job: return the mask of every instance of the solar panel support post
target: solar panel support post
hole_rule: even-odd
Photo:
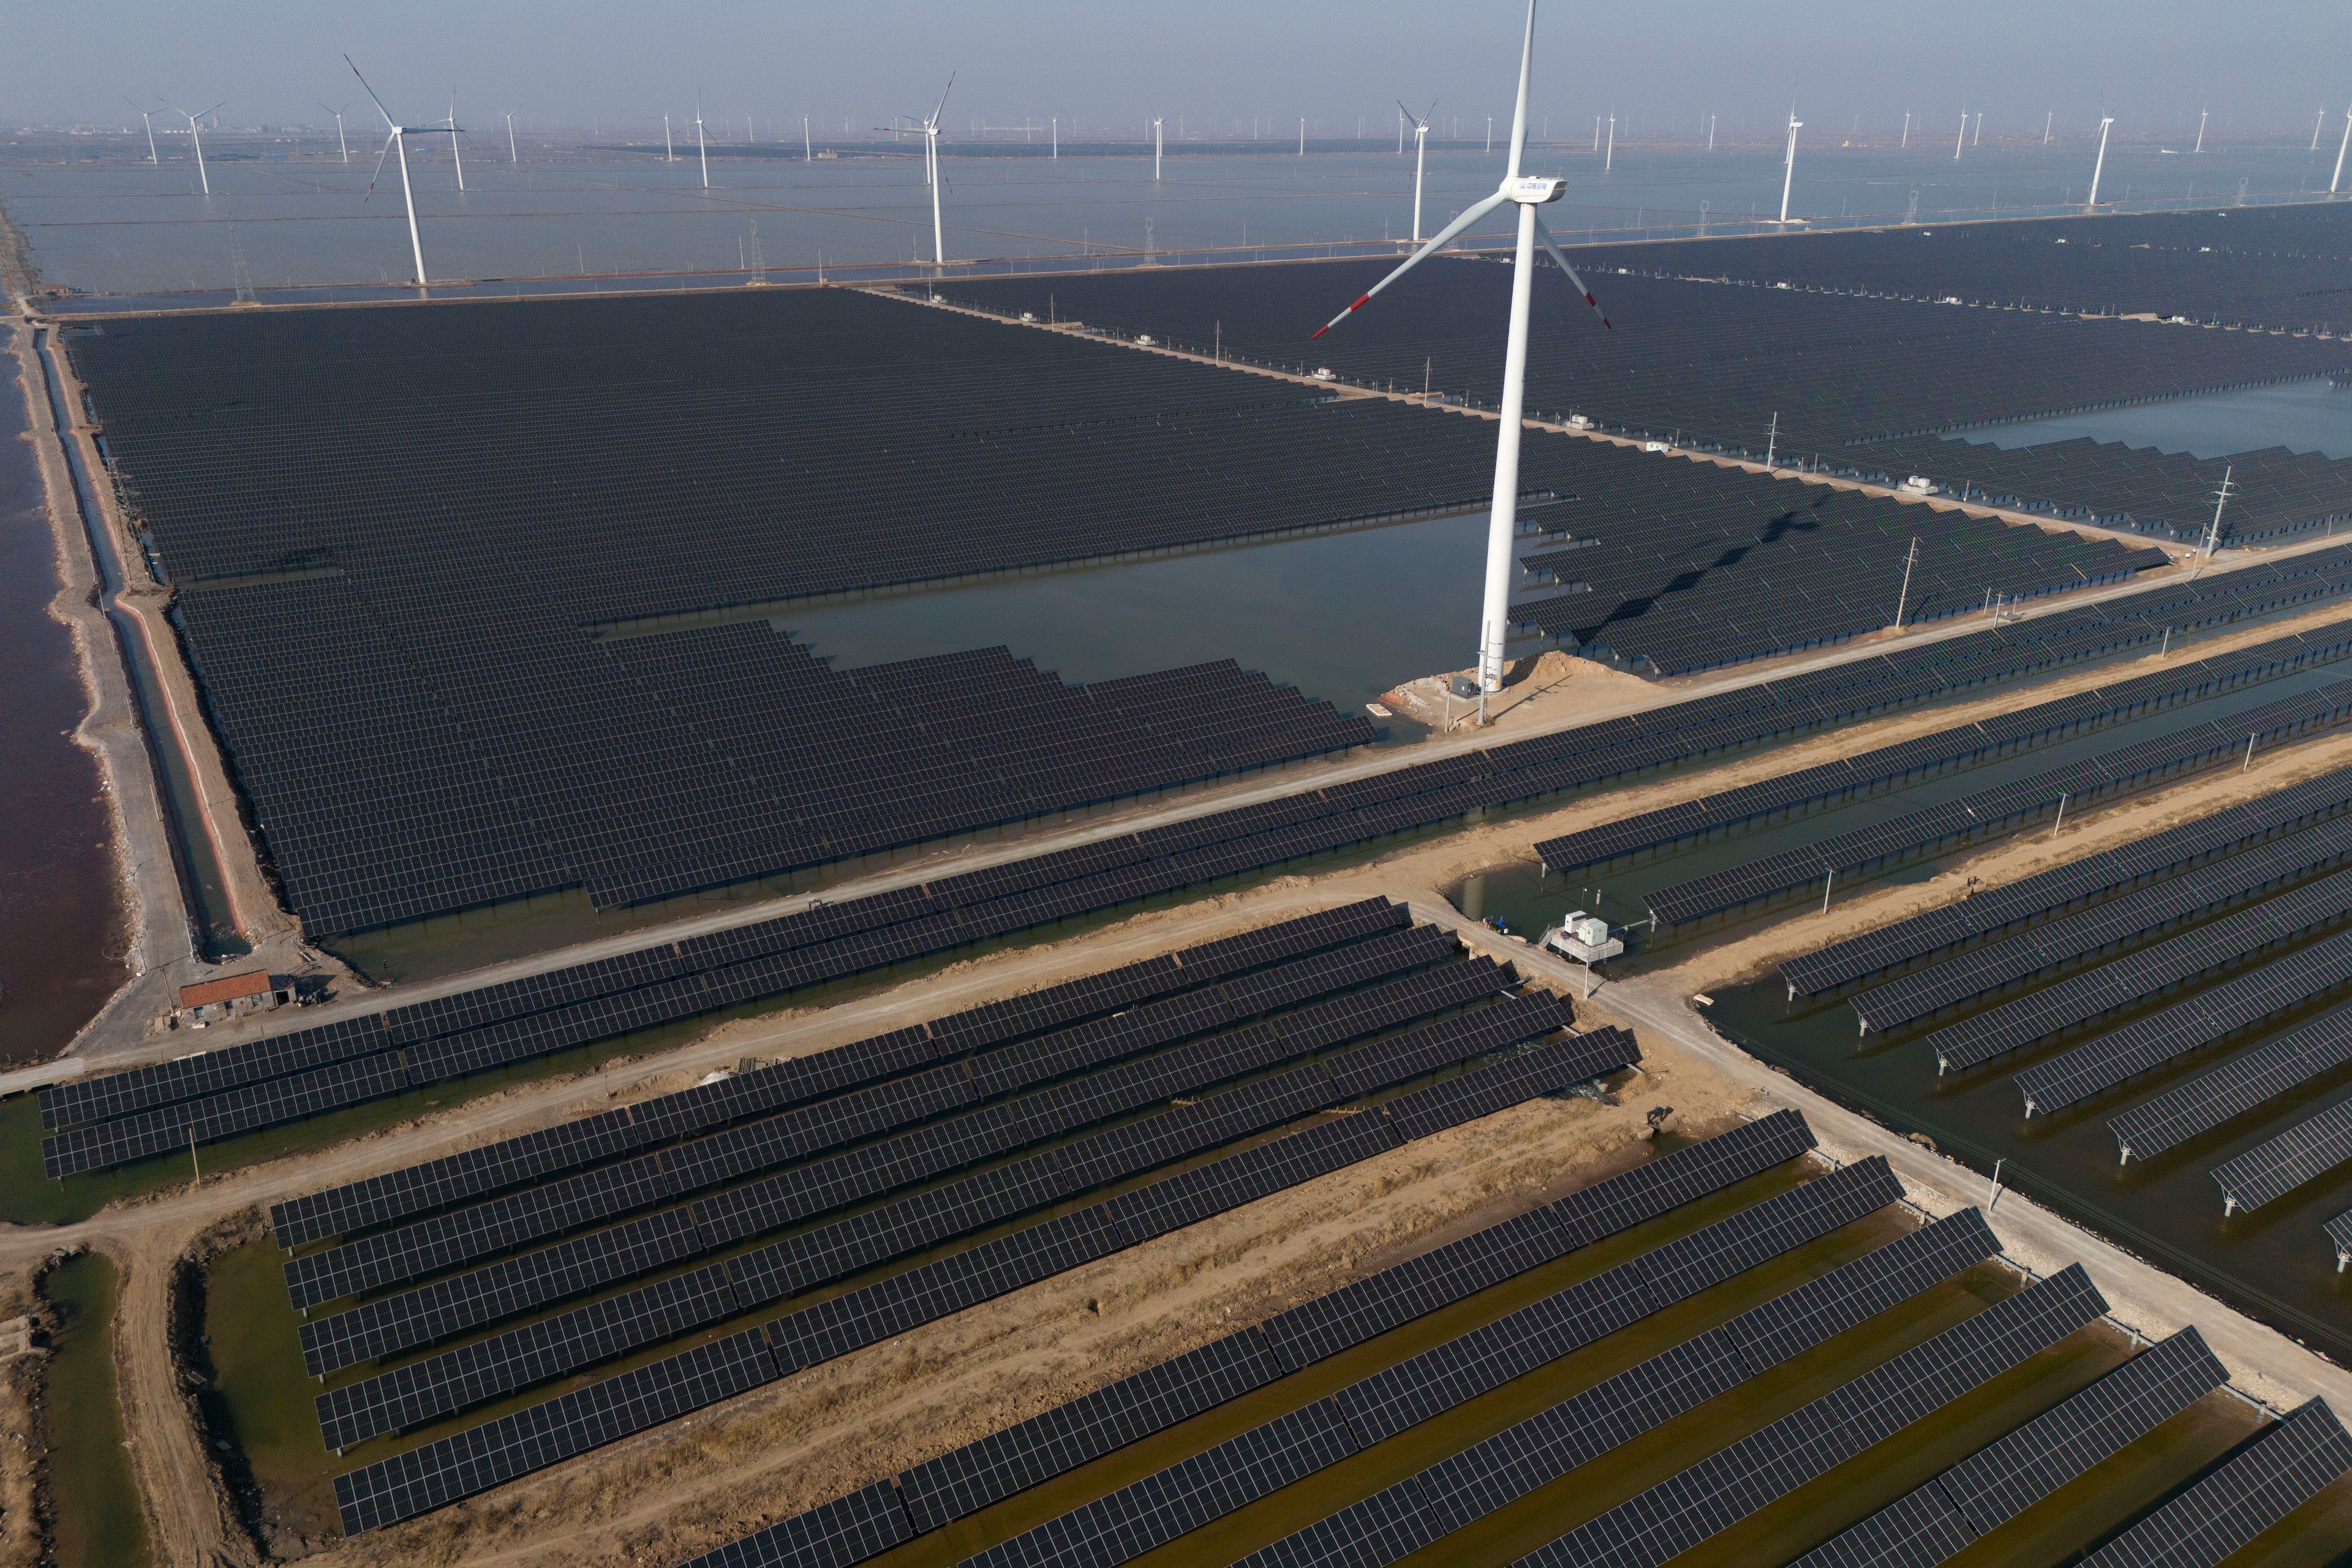
[[[1997,1158],[1995,1170],[1992,1175],[1991,1186],[1985,1213],[1990,1215],[1997,1206],[1998,1201],[2002,1190],[2001,1178],[2001,1171],[2006,1158]]]

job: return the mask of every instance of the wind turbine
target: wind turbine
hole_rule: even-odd
[[[332,108],[320,102],[319,106],[331,114],[335,120],[338,131],[339,147],[341,156],[341,162],[346,164],[350,162],[347,142],[344,137],[343,117],[344,110]]]
[[[2114,121],[2113,117],[2103,117],[2101,123],[2101,139],[2085,208],[2095,208],[2097,192],[2103,167],[2109,130]]]
[[[201,116],[166,104],[188,120],[194,154],[198,166],[203,195],[209,195],[209,184],[202,152],[199,121]],[[201,112],[208,116],[224,104],[216,104],[211,109]]]
[[[1526,139],[1535,1],[1529,0],[1507,172],[1496,192],[1464,211],[1401,265],[1314,334],[1318,339],[1367,304],[1370,299],[1491,213],[1508,203],[1517,206],[1517,239],[1480,629],[1479,679],[1482,696],[1501,689],[1516,527],[1527,348],[1534,266],[1533,248],[1538,239],[1571,286],[1598,314],[1600,307],[1538,218],[1538,207],[1561,199],[1566,183],[1558,177],[1520,174]]]
[[[926,173],[931,192],[934,225],[934,249],[935,266],[944,266],[943,232],[940,211],[940,179],[937,153],[940,116],[955,78],[951,73],[942,95],[930,116],[915,122],[925,137]],[[914,121],[914,116],[901,115],[901,121]]]
[[[2323,105],[2315,113],[2314,133],[2309,150],[2315,153],[2317,149],[2326,112]]]
[[[1959,161],[1962,156],[1962,150],[1966,144],[1969,116],[1968,110],[1964,107],[1960,120],[1960,125],[1954,155],[1955,161]]]
[[[148,163],[163,163],[159,157],[155,157],[155,121],[147,111],[131,102],[130,97],[121,100],[133,108],[139,108],[139,123],[148,128]],[[2312,132],[2312,146],[2319,146],[2319,131]],[[2329,113],[2322,108],[2319,113]]]
[[[2339,147],[2339,153],[2329,189],[2329,195],[2336,194],[2343,175],[2347,150],[2352,150],[2352,109],[2347,109],[2345,137]]]
[[[383,118],[390,131],[370,184],[367,199],[371,199],[386,154],[396,154],[400,167],[415,268],[415,281],[421,288],[427,283],[411,186],[404,154],[404,139],[410,130],[395,121],[347,54],[344,58]],[[414,128],[425,134],[451,133],[454,139],[457,128],[453,125],[444,128]]]
[[[665,162],[670,163],[675,163],[674,147],[672,143],[670,117],[667,111],[664,111],[665,135]]]
[[[1794,155],[1797,145],[1797,133],[1803,123],[1795,117],[1792,110],[1788,121],[1788,140],[1784,174],[1784,188],[1779,220],[1783,226],[1789,222],[1789,207],[1792,185]]]
[[[1423,173],[1426,138],[1431,126],[1427,113],[1416,116],[1399,101],[1400,111],[1412,123],[1416,157],[1412,234],[1412,242],[1418,246],[1422,238],[1422,214]],[[1436,100],[1433,99],[1430,107],[1433,112]]]
[[[1163,118],[1155,113],[1151,121],[1154,142],[1154,183],[1161,181],[1161,169],[1163,148]]]
[[[2200,121],[2195,144],[2192,149],[2192,155],[2201,153],[2202,142],[2210,110],[2200,109]]]
[[[696,110],[695,124],[698,134],[698,145],[700,163],[702,189],[709,189],[707,149],[703,120],[700,113],[698,93],[696,100]]]
[[[513,123],[515,111],[500,111],[502,117],[506,120],[509,136],[510,163],[519,163],[519,153],[516,147]]]
[[[456,174],[457,188],[461,195],[465,190],[462,169],[462,159],[458,150],[457,131],[455,120],[455,95],[453,87],[450,103],[450,111],[446,122],[448,131],[452,137],[453,163]]]

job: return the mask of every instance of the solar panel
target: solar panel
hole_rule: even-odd
[[[2258,1208],[2352,1160],[2352,1100],[2335,1104],[2271,1137],[2210,1172],[2225,1200],[2225,1215]]]
[[[2228,1373],[2192,1328],[2188,1327],[1807,1554],[1792,1568],[1932,1568],[2227,1382]]]
[[[2027,1114],[2054,1112],[2305,1003],[2352,981],[2352,931],[2326,938],[2269,962],[2020,1072],[2014,1080],[2025,1098]]]
[[[1605,1563],[1614,1568],[1655,1567],[2060,1340],[2105,1311],[2105,1305],[2077,1264],[1917,1345],[1519,1559],[1528,1568]]]
[[[2214,1568],[2352,1467],[2352,1441],[2325,1402],[2315,1398],[2263,1435],[2255,1444],[2085,1559],[2087,1568]]]
[[[2110,1121],[2123,1160],[2151,1158],[2223,1124],[2352,1061],[2352,1013],[2338,1010],[2298,1026],[2198,1077],[2132,1107]]]
[[[682,1568],[847,1568],[901,1542],[914,1534],[892,1481],[885,1479],[689,1560]]]

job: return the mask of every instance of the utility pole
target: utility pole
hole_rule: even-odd
[[[1768,453],[1765,460],[1768,470],[1773,468],[1777,441],[1777,409],[1771,415],[1771,422],[1768,435]]]
[[[2217,505],[2204,549],[2204,557],[2210,561],[2217,550],[2220,529],[2224,507],[2231,492],[2233,465],[2225,465],[2225,477],[2221,487],[2217,492]]]
[[[1917,552],[1918,540],[1915,533],[1906,556],[1906,567],[1895,625],[1895,628],[1899,630],[1905,623],[1905,619],[1907,609],[1907,591]]]

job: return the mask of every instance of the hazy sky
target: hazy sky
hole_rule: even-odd
[[[835,130],[929,106],[950,69],[960,73],[946,120],[951,132],[1056,114],[1089,127],[1141,121],[1147,101],[1196,127],[1261,116],[1293,133],[1304,114],[1324,133],[1352,133],[1359,115],[1393,132],[1395,99],[1439,104],[1480,131],[1488,113],[1507,124],[1521,5],[1514,0],[1205,0],[1158,5],[1061,0],[795,0],[789,4],[406,0],[366,5],[299,0],[241,0],[224,5],[17,0],[0,54],[0,124],[123,121],[125,95],[199,108],[225,99],[224,124],[323,122],[317,102],[367,104],[339,58],[348,49],[398,113],[437,116],[454,83],[462,118],[515,107],[523,124],[618,127],[690,111],[698,88],[709,121],[739,129],[747,111],[778,131],[806,114]],[[1727,129],[1776,121],[1790,100],[1820,133],[1895,126],[1908,109],[1934,126],[1981,108],[1986,132],[2095,125],[2104,100],[2122,132],[2175,133],[2210,105],[2217,131],[2305,134],[2322,103],[2339,120],[2352,93],[2352,8],[2339,0],[1957,0],[1931,5],[1856,0],[1593,5],[1549,0],[1539,14],[1535,107],[1558,133],[1614,108],[1640,135],[1719,113]]]

